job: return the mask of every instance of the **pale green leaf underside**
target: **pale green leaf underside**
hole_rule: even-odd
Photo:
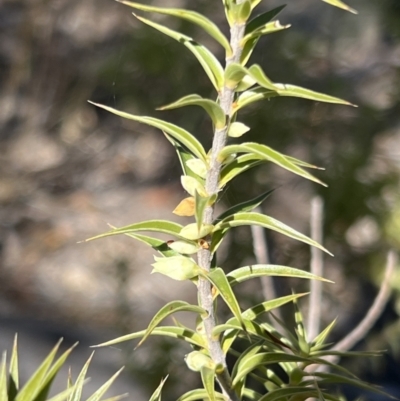
[[[193,95],[188,95],[172,103],[165,106],[159,108],[159,110],[166,110],[173,109],[181,107],[190,106],[199,106],[203,108],[208,114],[212,120],[214,125],[217,129],[221,129],[226,126],[226,121],[225,114],[220,106],[215,102],[209,99],[205,99],[200,96],[196,94],[191,94]]]
[[[203,29],[212,37],[219,43],[224,47],[228,55],[231,55],[232,51],[229,42],[217,26],[217,25],[210,20],[204,16],[196,12],[190,10],[182,9],[164,8],[144,5],[139,3],[132,2],[121,0],[117,0],[120,2],[133,8],[138,9],[142,11],[149,12],[153,12],[172,16],[184,19],[189,21],[199,26]]]
[[[271,217],[257,213],[238,213],[235,215],[227,218],[223,220],[215,226],[213,232],[216,232],[228,228],[246,225],[258,225],[263,227],[280,233],[289,237],[320,249],[329,254],[332,255],[329,251],[315,241],[295,230],[283,223]]]
[[[274,276],[299,278],[313,280],[318,280],[331,283],[333,282],[324,278],[313,274],[309,272],[291,267],[278,265],[257,264],[253,265],[241,267],[230,272],[227,275],[229,281],[232,286],[250,279],[262,276]]]
[[[168,221],[162,220],[150,220],[142,222],[133,224],[119,228],[116,228],[107,232],[90,238],[85,241],[89,241],[109,236],[125,234],[129,234],[144,231],[157,232],[178,237],[180,238],[179,233],[183,227],[180,224]]]
[[[197,59],[203,68],[218,93],[223,86],[223,81],[224,71],[221,65],[214,55],[205,47],[194,41],[192,38],[158,24],[142,17],[136,16],[139,20],[148,25],[181,43],[190,50]]]
[[[216,401],[215,388],[215,371],[205,366],[203,366],[200,371],[202,382],[205,389],[207,393],[207,397],[209,401]]]
[[[196,389],[188,392],[180,396],[177,400],[178,401],[191,401],[202,400],[207,399],[208,395],[205,389]],[[225,400],[224,396],[220,393],[219,392],[215,392],[215,396],[217,400],[221,401]]]
[[[346,4],[339,0],[321,0],[329,4],[345,10],[350,12],[354,14],[357,14],[357,11]]]
[[[191,134],[187,131],[182,128],[175,125],[156,118],[143,116],[138,116],[123,112],[107,106],[99,104],[90,101],[88,102],[96,106],[112,113],[121,117],[139,122],[159,129],[166,132],[178,141],[183,145],[197,157],[204,161],[206,160],[206,155],[203,147],[197,139]]]
[[[177,312],[185,311],[190,312],[194,312],[200,314],[206,313],[206,311],[202,308],[200,306],[192,305],[184,301],[171,301],[161,308],[154,316],[148,326],[143,337],[139,343],[136,348],[138,348],[151,334],[153,330],[157,327],[160,322],[170,315]]]
[[[75,383],[75,387],[74,390],[68,399],[68,401],[81,401],[82,392],[85,379],[87,372],[88,369],[94,354],[94,352],[92,352],[92,353],[84,365],[79,374]]]
[[[150,335],[152,336],[156,335],[182,339],[189,343],[206,349],[207,345],[199,334],[190,329],[185,327],[167,326],[160,326],[162,327],[157,327],[152,331]],[[143,337],[147,330],[142,330],[137,332],[122,336],[104,343],[93,346],[94,347],[101,347],[113,345],[123,342]]]
[[[318,183],[322,185],[327,186],[325,184],[302,168],[297,164],[293,162],[284,155],[265,145],[254,143],[249,142],[236,145],[231,145],[227,146],[220,152],[219,157],[222,160],[226,159],[230,155],[238,153],[243,153],[252,154],[262,160],[271,162],[278,165],[283,168],[295,174],[307,179]]]

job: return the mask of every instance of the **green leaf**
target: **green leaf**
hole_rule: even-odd
[[[195,158],[191,158],[185,162],[186,165],[189,169],[191,171],[196,175],[204,179],[206,178],[207,170],[207,166],[202,160]]]
[[[70,396],[69,395],[68,401],[80,401],[82,396],[82,392],[85,381],[86,374],[94,354],[94,352],[92,352],[92,353],[84,365],[81,371],[78,376],[74,386],[73,385],[74,389]]]
[[[324,345],[326,339],[331,332],[335,324],[337,319],[334,319],[324,330],[313,339],[312,343],[311,352],[319,348]]]
[[[265,192],[255,198],[238,204],[231,207],[221,214],[214,220],[213,225],[217,224],[217,222],[222,220],[239,212],[250,212],[255,208],[261,205],[276,189],[272,189]]]
[[[313,375],[322,379],[317,383],[323,383],[346,384],[350,385],[380,394],[391,397],[388,394],[377,387],[364,382],[357,378],[354,379],[343,376],[337,374],[320,372],[314,372]]]
[[[215,364],[208,354],[203,353],[205,352],[197,351],[193,351],[191,352],[185,356],[185,361],[187,365],[192,371],[199,372],[205,367],[214,370],[215,366]]]
[[[211,233],[214,227],[213,225],[208,224],[204,224],[199,228],[201,229],[198,228],[197,223],[192,223],[182,228],[180,232],[180,236],[187,239],[191,240],[195,240],[200,239],[205,237]]]
[[[162,389],[168,377],[167,375],[161,382],[159,386],[157,388],[153,393],[149,400],[150,401],[161,401],[161,395]]]
[[[196,389],[188,392],[180,396],[177,400],[178,401],[190,401],[203,400],[208,398],[208,394],[206,390],[204,389]],[[225,398],[221,393],[215,392],[215,396],[218,401],[223,401],[226,399]]]
[[[216,401],[215,390],[214,378],[215,376],[215,370],[205,366],[201,368],[200,372],[203,385],[207,393],[209,401]]]
[[[198,160],[202,162],[200,159],[197,159],[188,151],[177,141],[172,137],[166,133],[164,132],[163,132],[166,137],[169,141],[174,147],[178,156],[182,170],[184,174],[184,175],[188,175],[193,177],[197,177],[196,176],[190,168],[188,168],[188,164],[187,163],[192,160]]]
[[[167,245],[176,252],[180,254],[190,255],[198,252],[201,248],[199,244],[194,241],[187,241],[179,240],[177,241],[168,241]]]
[[[201,268],[196,264],[194,260],[185,256],[179,255],[166,258],[164,257],[154,257],[156,262],[152,264],[153,268],[152,273],[159,273],[178,281],[183,281],[187,280],[192,279],[198,276]]]
[[[242,313],[243,318],[247,320],[253,320],[262,314],[270,311],[271,310],[279,307],[293,301],[295,299],[308,295],[308,293],[303,293],[301,294],[294,294],[278,298],[263,302],[248,309]]]
[[[19,335],[15,334],[12,351],[9,369],[9,373],[8,394],[8,401],[14,401],[19,389],[19,379],[18,356],[18,336]]]
[[[233,386],[237,383],[248,374],[259,366],[264,366],[277,363],[286,362],[297,362],[310,363],[310,360],[306,358],[298,356],[274,351],[276,352],[269,352],[259,353],[255,355],[250,355],[249,358],[243,358],[241,362],[240,366],[238,366],[236,375],[233,378]]]
[[[287,277],[307,279],[313,279],[322,281],[332,283],[332,281],[326,279],[315,275],[306,271],[286,266],[274,265],[257,264],[239,268],[232,271],[227,274],[228,280],[232,286],[247,280],[263,276]]]
[[[227,157],[233,154],[240,153],[248,153],[252,154],[262,160],[271,162],[295,174],[307,179],[318,183],[322,185],[327,186],[325,184],[302,168],[287,159],[286,156],[280,153],[265,145],[260,144],[256,143],[248,142],[247,143],[225,146],[218,156],[220,160],[224,160]]]
[[[174,256],[178,256],[180,254],[179,253],[171,248],[166,242],[159,239],[139,234],[127,233],[129,234],[124,234],[130,237],[140,241],[150,246],[155,250],[161,254],[166,257]]]
[[[70,387],[58,394],[57,394],[46,401],[61,401],[68,400],[68,397],[71,395],[75,388],[75,386],[72,386]]]
[[[345,10],[350,12],[354,14],[358,14],[358,12],[354,9],[350,7],[341,1],[339,0],[321,0],[329,4],[334,6]]]
[[[259,393],[251,389],[245,388],[243,390],[243,397],[253,401],[256,401],[262,397],[263,396]]]
[[[152,331],[150,335],[156,335],[177,338],[182,339],[189,343],[199,347],[207,349],[207,346],[203,339],[199,334],[188,328],[184,327],[166,326],[157,327]],[[104,343],[93,346],[94,347],[101,347],[113,345],[123,342],[132,340],[137,338],[141,338],[146,332],[146,330],[142,330],[137,332],[122,336]]]
[[[143,116],[138,116],[123,112],[107,106],[99,104],[90,101],[88,102],[96,106],[112,113],[121,117],[139,122],[159,129],[166,132],[178,141],[197,157],[206,162],[206,155],[203,147],[197,139],[191,134],[187,131],[182,128],[170,123],[156,118]]]
[[[40,384],[40,390],[37,394],[33,399],[33,401],[43,401],[47,400],[47,397],[51,386],[54,379],[64,364],[69,355],[72,351],[77,345],[77,343],[70,348],[61,355],[53,364],[45,375]]]
[[[115,380],[119,375],[123,369],[122,367],[120,370],[119,370],[105,383],[94,393],[85,401],[99,401],[108,390]]]
[[[222,188],[229,182],[234,178],[244,172],[256,166],[264,163],[264,161],[260,159],[257,155],[253,154],[246,154],[238,157],[230,163],[222,167],[220,177],[219,184],[219,188]]]
[[[191,196],[195,197],[195,193],[198,192],[201,196],[205,197],[209,197],[204,187],[202,179],[184,175],[185,176],[181,176],[181,182],[182,186]]]
[[[274,21],[265,24],[265,25],[245,35],[241,41],[241,45],[243,49],[240,59],[241,63],[244,65],[247,63],[253,52],[260,38],[265,35],[277,32],[290,28],[290,24],[285,25],[281,25],[279,21]]]
[[[221,65],[214,55],[205,47],[194,41],[192,38],[153,22],[142,17],[136,16],[140,21],[169,36],[181,43],[190,50],[197,59],[205,71],[211,82],[217,91],[218,92],[222,89],[224,80],[223,79],[224,71]]]
[[[236,87],[248,73],[247,69],[242,66],[241,64],[237,63],[232,63],[227,66],[227,67],[224,74],[225,84],[226,87],[232,90],[236,88]]]
[[[201,273],[201,276],[205,278],[210,281],[212,285],[216,288],[223,299],[233,314],[238,320],[242,324],[242,320],[240,307],[227,278],[224,272],[221,268],[217,268],[207,273]]]
[[[233,122],[229,127],[228,132],[228,136],[231,137],[237,138],[242,136],[250,130],[250,127],[249,127],[244,124],[240,122]]]
[[[205,99],[200,96],[196,94],[191,94],[193,95],[188,95],[172,103],[161,107],[157,110],[168,110],[188,106],[192,106],[194,105],[202,107],[208,114],[212,120],[214,125],[218,129],[223,129],[226,125],[226,119],[225,114],[221,107],[215,102],[209,99]]]
[[[293,302],[295,309],[295,319],[296,327],[295,331],[297,335],[298,339],[298,343],[300,348],[301,353],[305,356],[308,356],[310,352],[310,345],[307,340],[307,333],[304,324],[303,314],[302,314],[297,302],[297,300],[294,300]]]
[[[276,89],[257,87],[246,91],[242,93],[233,105],[233,113],[246,106],[257,101],[274,97],[282,96],[287,97],[295,97],[322,102],[347,105],[357,107],[353,104],[344,100],[307,89],[293,85],[285,84],[274,84]]]
[[[250,21],[249,22],[246,26],[245,30],[245,34],[248,34],[262,27],[269,22],[281,12],[286,6],[287,5],[282,5],[271,10],[258,15]]]
[[[7,384],[7,353],[4,351],[2,355],[2,359],[0,369],[0,401],[8,401]]]
[[[292,386],[287,388],[280,388],[269,392],[259,399],[259,401],[273,401],[283,399],[288,399],[291,397],[296,398],[297,395],[301,401],[310,398],[317,398],[318,394],[317,390],[311,388],[305,387],[296,386]]]
[[[147,12],[153,12],[172,16],[184,19],[189,21],[199,26],[203,29],[212,37],[225,48],[228,56],[231,56],[232,52],[229,42],[217,26],[217,25],[204,16],[196,12],[184,9],[163,8],[145,5],[137,3],[121,0],[117,0],[120,2],[133,8],[141,10]]]
[[[204,212],[209,202],[210,198],[211,197],[202,197],[196,190],[195,192],[195,215],[197,226],[198,231],[200,231],[202,226],[203,226],[203,218]]]
[[[120,228],[116,228],[112,230],[107,232],[90,238],[84,241],[89,241],[109,236],[125,234],[134,234],[140,231],[146,231],[157,232],[177,237],[181,237],[179,234],[182,228],[182,225],[170,221],[162,220],[151,220],[137,223],[126,226]]]
[[[185,311],[192,312],[200,314],[206,314],[206,311],[202,308],[198,306],[190,304],[184,301],[171,301],[161,308],[154,316],[148,326],[141,340],[135,348],[135,349],[139,347],[151,334],[156,327],[157,327],[160,322],[170,315],[177,312]]]
[[[238,213],[223,220],[216,225],[215,226],[213,232],[216,232],[228,228],[246,225],[256,225],[273,230],[289,237],[320,249],[329,254],[332,255],[329,251],[315,241],[277,220],[271,217],[257,213],[252,212],[248,213]]]
[[[16,397],[16,401],[32,401],[39,393],[43,389],[42,383],[54,359],[56,353],[61,342],[60,340],[57,344],[34,373],[28,381],[19,392]]]

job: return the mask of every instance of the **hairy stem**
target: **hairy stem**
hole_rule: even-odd
[[[210,355],[214,362],[224,367],[223,371],[217,374],[217,380],[221,388],[224,395],[231,401],[237,401],[238,397],[232,387],[231,379],[227,368],[225,355],[223,351],[218,337],[213,336],[212,332],[217,323],[214,311],[212,288],[210,282],[202,278],[199,278],[198,290],[199,302],[202,307],[208,312],[208,316],[203,319],[204,329],[206,334]],[[221,164],[218,160],[218,155],[225,146],[230,119],[232,106],[234,98],[234,90],[224,87],[221,92],[219,98],[219,103],[227,117],[227,125],[222,129],[216,129],[214,135],[209,168],[206,178],[206,190],[209,195],[217,194],[219,190],[219,177],[221,169]],[[233,62],[239,62],[242,50],[239,44],[244,35],[245,24],[234,24],[231,28],[231,44],[233,55],[226,59],[226,67]],[[206,249],[202,249],[198,254],[198,265],[208,272],[210,269],[212,256],[210,251]],[[203,220],[204,224],[211,224],[213,220],[214,208],[212,205],[205,210]]]

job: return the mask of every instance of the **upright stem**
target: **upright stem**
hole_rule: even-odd
[[[199,303],[208,313],[207,317],[203,319],[203,322],[208,344],[210,355],[214,362],[224,367],[223,371],[217,374],[217,380],[225,396],[231,401],[237,401],[238,397],[232,387],[230,375],[227,368],[225,355],[223,351],[218,337],[213,336],[212,332],[216,324],[216,318],[214,311],[212,289],[210,282],[200,277],[198,285],[198,289]],[[222,129],[216,129],[214,135],[209,168],[206,178],[206,190],[209,195],[217,194],[219,190],[219,177],[221,169],[221,164],[218,160],[218,155],[225,146],[230,119],[232,106],[234,98],[234,90],[224,87],[220,93],[219,104],[224,111],[227,118],[227,125]],[[233,52],[232,56],[226,59],[226,67],[235,62],[239,62],[242,50],[240,46],[240,42],[244,35],[245,24],[234,24],[231,28],[231,39],[230,43]],[[210,270],[212,254],[208,249],[203,249],[198,252],[198,265],[207,271]],[[204,224],[212,224],[214,211],[214,206],[210,206],[205,210],[203,218]]]

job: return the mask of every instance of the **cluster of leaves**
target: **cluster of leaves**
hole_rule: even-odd
[[[66,362],[69,355],[75,347],[75,345],[67,350],[55,360],[56,355],[61,343],[61,339],[45,358],[38,368],[34,371],[23,387],[20,387],[17,336],[15,336],[14,343],[9,364],[8,374],[7,371],[7,355],[4,351],[0,369],[0,400],[5,401],[81,401],[83,387],[86,382],[86,374],[93,355],[93,353],[84,365],[75,382],[72,381],[71,372],[66,382],[66,389],[55,395],[49,398],[49,392],[52,384],[57,375]],[[87,401],[100,401],[120,373],[122,369],[116,373],[96,391],[85,400]],[[102,401],[118,401],[125,396],[121,395],[105,399]]]
[[[223,0],[226,18],[231,30],[230,42],[213,22],[201,14],[185,9],[163,8],[126,1],[121,2],[139,11],[163,14],[184,19],[197,25],[222,46],[226,55],[225,68],[209,49],[188,36],[155,22],[134,14],[138,20],[183,44],[197,58],[217,93],[217,100],[206,99],[196,94],[189,95],[159,109],[164,110],[190,106],[199,106],[205,110],[212,122],[214,133],[213,147],[208,153],[193,134],[180,127],[157,118],[133,115],[102,105],[96,105],[116,115],[160,129],[175,148],[182,167],[181,185],[190,196],[182,200],[173,212],[180,216],[193,216],[195,221],[185,226],[167,220],[149,220],[114,229],[91,239],[123,234],[142,242],[158,252],[152,271],[180,281],[189,280],[198,286],[199,304],[195,305],[179,300],[168,303],[153,318],[145,330],[121,337],[101,345],[109,345],[141,337],[140,345],[151,335],[169,336],[186,341],[194,349],[185,357],[188,368],[200,373],[204,388],[192,390],[180,397],[180,401],[203,399],[259,400],[323,398],[334,400],[339,399],[325,391],[326,385],[333,383],[345,383],[371,388],[339,366],[330,363],[324,358],[329,355],[345,355],[328,350],[325,341],[334,324],[330,325],[311,341],[307,339],[300,310],[296,310],[296,330],[290,330],[270,311],[292,301],[297,309],[297,299],[306,294],[295,294],[267,301],[242,311],[234,291],[235,284],[261,276],[279,276],[328,281],[309,273],[292,267],[260,264],[241,267],[227,274],[217,263],[217,251],[227,232],[233,227],[255,225],[275,231],[329,253],[322,245],[274,218],[253,211],[271,194],[271,190],[245,203],[234,206],[217,217],[213,216],[214,207],[222,190],[238,175],[262,163],[273,163],[299,176],[317,183],[324,184],[306,170],[317,167],[277,151],[263,144],[248,142],[225,144],[228,138],[239,138],[251,129],[238,120],[238,112],[253,103],[275,97],[297,97],[316,101],[354,106],[347,101],[290,84],[274,83],[257,64],[247,65],[259,39],[265,35],[289,28],[274,19],[284,6],[262,13],[251,20],[251,16],[261,0]],[[192,329],[177,322],[176,326],[158,326],[166,317],[180,311],[194,312],[198,317],[196,327]],[[234,317],[219,325],[213,316],[219,296],[225,302]],[[174,239],[166,242],[141,232],[153,232],[167,235]],[[355,12],[339,0],[323,0],[332,5]],[[236,362],[231,370],[226,365],[226,354],[236,356]],[[249,386],[251,377],[266,391],[260,393]],[[237,344],[247,343],[245,351],[237,352]],[[204,298],[204,288],[212,302],[211,309]],[[318,370],[320,366],[326,366],[334,373]],[[220,384],[221,392],[215,390],[215,380]],[[282,333],[275,328],[278,324],[282,329]]]

